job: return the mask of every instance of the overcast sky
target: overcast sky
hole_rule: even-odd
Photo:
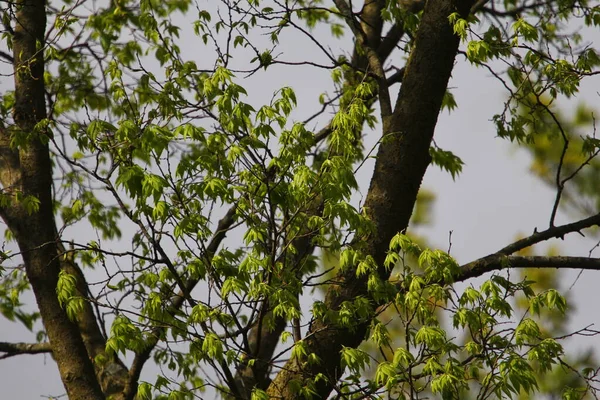
[[[419,231],[433,244],[443,249],[448,249],[448,232],[452,231],[452,254],[462,264],[497,250],[511,242],[520,234],[527,234],[547,228],[554,197],[552,189],[528,173],[530,161],[528,154],[497,137],[490,118],[501,110],[506,94],[494,78],[485,70],[472,67],[459,55],[450,86],[458,104],[458,109],[451,114],[444,110],[439,120],[435,140],[441,148],[452,151],[465,162],[464,172],[453,182],[451,176],[435,167],[429,167],[422,187],[435,191],[437,198],[432,218],[434,225]],[[273,92],[282,85],[292,86],[297,92],[299,107],[295,115],[300,119],[312,114],[318,107],[316,100],[321,92],[330,88],[329,71],[291,67],[276,67],[240,83],[248,90],[252,104],[261,104],[269,101]],[[0,385],[4,397],[14,399],[37,399],[43,396],[62,395],[64,391],[53,360],[47,355],[25,355],[0,361]],[[571,289],[578,309],[571,323],[574,330],[594,323],[600,329],[600,315],[597,311],[600,295],[595,283],[600,282],[600,273],[585,272]],[[285,58],[302,60],[321,55],[316,53],[314,45],[299,35],[287,35],[279,40],[290,50]],[[563,255],[587,255],[596,241],[583,239],[576,234],[558,242]],[[8,322],[0,317],[0,341],[35,341],[34,335],[19,325]],[[565,109],[571,109],[578,101],[586,101],[590,107],[598,103],[599,78],[589,78],[575,102],[563,103]],[[334,40],[324,29],[319,37],[332,49],[343,49],[347,53],[351,49],[349,36],[340,41]],[[373,164],[369,161],[358,171],[362,194],[366,194]],[[183,54],[199,54],[200,39],[195,38],[182,43]],[[578,272],[572,271],[564,274],[564,290],[574,282]],[[577,348],[600,344],[600,339],[578,340]],[[13,88],[8,78],[0,81],[0,92]],[[557,219],[557,224],[573,220],[561,213]],[[378,139],[376,131],[368,135],[371,145]],[[90,232],[70,232],[75,237],[85,236]],[[235,62],[245,63],[246,59],[241,58]],[[402,60],[398,59],[396,66],[402,66]],[[4,64],[0,72],[7,72]],[[600,38],[596,32],[594,39]]]

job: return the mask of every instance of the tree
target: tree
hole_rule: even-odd
[[[567,184],[576,179],[575,190],[583,190],[600,148],[591,111],[575,158],[564,157],[574,150],[554,104],[563,97],[576,96],[582,81],[596,75],[600,59],[580,28],[600,25],[600,6],[586,1],[517,1],[431,0],[423,2],[368,0],[359,5],[345,0],[245,1],[204,4],[184,0],[87,2],[3,1],[2,59],[10,65],[15,86],[2,95],[0,127],[0,211],[9,238],[18,244],[18,252],[4,251],[0,292],[3,315],[32,328],[38,318],[44,324],[37,343],[0,343],[5,358],[26,353],[51,352],[69,399],[125,399],[214,397],[263,399],[417,397],[427,393],[451,399],[471,394],[478,398],[513,397],[534,393],[548,373],[574,374],[562,396],[572,399],[596,394],[596,369],[570,367],[559,338],[541,328],[534,316],[551,310],[566,311],[565,298],[556,290],[504,272],[526,268],[600,269],[600,258],[518,254],[536,244],[586,230],[600,224],[597,208],[565,225],[554,223]],[[433,163],[457,177],[464,165],[458,156],[438,147],[433,139],[440,110],[458,107],[447,87],[455,64],[466,62],[485,68],[506,87],[507,102],[494,118],[498,135],[524,146],[546,138],[561,150],[542,157],[553,166],[556,199],[549,226],[462,266],[446,252],[419,245],[410,234],[409,224],[425,170]],[[317,101],[300,101],[291,85],[280,88],[263,104],[244,88],[245,79],[267,79],[277,73],[289,74],[291,83],[297,68],[331,72],[331,84]],[[365,199],[356,200],[356,172],[370,156],[376,160]],[[139,375],[153,362],[174,372],[144,383]],[[292,33],[312,43],[315,55],[296,54]],[[384,312],[403,327],[403,338],[393,337],[381,316]],[[353,48],[336,51],[328,39],[350,34]],[[37,312],[27,312],[19,300],[28,289],[36,296]],[[324,252],[336,258],[336,269],[324,270],[318,256]],[[513,298],[526,300],[527,310],[515,315]],[[305,304],[314,287],[323,288],[324,297]],[[476,277],[485,277],[482,285],[455,286]],[[372,358],[363,343],[381,350],[381,358]],[[367,134],[378,138],[375,148],[366,148]],[[198,53],[181,51],[192,40]],[[89,232],[95,239],[79,239]],[[466,333],[456,338],[453,329]]]

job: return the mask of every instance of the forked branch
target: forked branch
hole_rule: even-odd
[[[581,257],[526,257],[510,256],[514,253],[541,242],[554,238],[562,238],[569,233],[580,232],[584,229],[594,226],[600,225],[600,213],[588,218],[572,223],[554,227],[548,229],[540,232],[535,232],[531,235],[515,242],[501,249],[497,252],[469,263],[462,266],[459,274],[455,277],[455,281],[462,281],[483,275],[484,273],[505,268],[524,268],[528,267],[543,268],[564,268],[587,269],[598,269],[600,262],[598,259]]]

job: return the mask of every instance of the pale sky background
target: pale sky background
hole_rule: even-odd
[[[459,56],[450,85],[459,107],[451,114],[443,110],[438,123],[435,139],[440,148],[452,151],[465,162],[464,171],[454,182],[450,175],[433,166],[429,168],[422,187],[435,191],[437,197],[432,217],[433,225],[418,232],[439,248],[448,249],[448,232],[452,230],[452,255],[462,264],[495,251],[513,241],[518,234],[527,234],[547,228],[554,199],[554,191],[529,173],[530,158],[524,150],[517,150],[507,141],[496,137],[492,116],[500,111],[507,95],[496,80],[485,70],[476,68]],[[294,115],[301,121],[320,107],[316,100],[322,91],[331,89],[328,71],[299,67],[275,66],[241,83],[248,91],[251,104],[261,104],[269,101],[274,91],[284,85],[291,86],[296,90],[299,106]],[[0,385],[3,398],[20,399],[35,399],[62,395],[64,391],[55,364],[49,355],[24,355],[0,361]],[[600,280],[600,272],[584,272],[571,290],[578,311],[572,315],[571,327],[575,330],[591,324],[600,330],[600,315],[597,311],[600,295],[597,285]],[[306,38],[289,34],[280,38],[286,59],[302,60],[317,57],[324,59]],[[574,101],[562,103],[565,111],[571,109],[579,102],[584,100],[591,108],[599,103],[600,77],[586,79],[579,96]],[[556,241],[564,255],[587,255],[596,242],[573,233],[562,241]],[[0,341],[35,342],[34,334],[0,317]],[[197,60],[201,69],[203,60],[212,64],[213,60],[200,47],[200,39],[182,34],[184,38],[194,38],[182,41],[182,54]],[[326,29],[317,32],[317,36],[338,54],[341,49],[348,54],[351,48],[349,34],[341,41],[333,39]],[[374,162],[369,161],[358,171],[362,194],[366,194]],[[581,338],[567,348],[579,350],[600,345],[600,338]],[[563,275],[564,291],[573,283],[579,271],[568,271]],[[0,93],[13,87],[10,79],[0,81]],[[557,225],[574,220],[562,212],[557,219]],[[91,234],[83,230],[69,233],[78,239]],[[392,57],[396,66],[403,66],[399,53]],[[370,147],[378,138],[375,132],[369,135]],[[237,56],[234,61],[244,65],[248,58]],[[599,40],[598,32],[594,32],[587,41]],[[146,374],[148,381],[154,381],[151,369]],[[206,1],[199,1],[200,7],[208,7]],[[5,72],[6,65],[0,65],[0,71]],[[307,127],[319,129],[322,124]],[[183,18],[179,26],[186,28]],[[398,85],[392,91],[397,93]],[[124,242],[128,235],[124,232]],[[30,296],[26,301],[34,301]]]

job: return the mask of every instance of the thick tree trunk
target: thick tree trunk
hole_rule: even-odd
[[[399,95],[392,114],[388,116],[382,111],[383,127],[383,140],[379,147],[375,169],[365,204],[368,215],[375,225],[375,232],[362,242],[362,250],[373,257],[378,265],[382,266],[392,237],[407,227],[424,173],[430,162],[429,149],[444,95],[458,49],[459,39],[454,33],[448,19],[449,14],[459,11],[465,17],[471,5],[470,1],[428,0],[416,37],[415,47],[410,56]],[[322,320],[315,320],[305,341],[309,352],[315,354],[321,362],[309,365],[292,358],[278,374],[270,386],[268,392],[271,398],[290,399],[298,398],[290,384],[293,380],[303,385],[311,381],[315,383],[318,398],[326,398],[343,372],[340,362],[340,352],[343,347],[357,347],[364,339],[371,320],[365,320],[353,330],[345,329]],[[352,300],[360,296],[370,298],[365,281],[352,272],[335,279],[341,283],[328,291],[325,302],[328,309],[337,310],[343,302]],[[387,274],[381,267],[381,278],[388,279]],[[317,373],[326,378],[315,380]]]
[[[59,303],[56,292],[60,264],[58,253],[52,194],[52,167],[47,143],[50,132],[45,129],[37,129],[36,125],[46,118],[44,91],[44,61],[43,57],[46,21],[45,0],[20,0],[17,4],[13,42],[14,49],[15,93],[14,119],[16,124],[12,133],[26,138],[27,143],[19,146],[18,150],[11,150],[11,131],[3,131],[0,140],[1,161],[0,174],[4,193],[11,196],[13,203],[0,210],[3,217],[16,239],[23,256],[26,272],[35,296],[44,325],[52,347],[53,356],[57,363],[69,399],[105,399],[95,376],[93,365],[76,324],[69,320],[65,311]],[[39,200],[39,210],[30,213],[18,199],[32,195]]]

